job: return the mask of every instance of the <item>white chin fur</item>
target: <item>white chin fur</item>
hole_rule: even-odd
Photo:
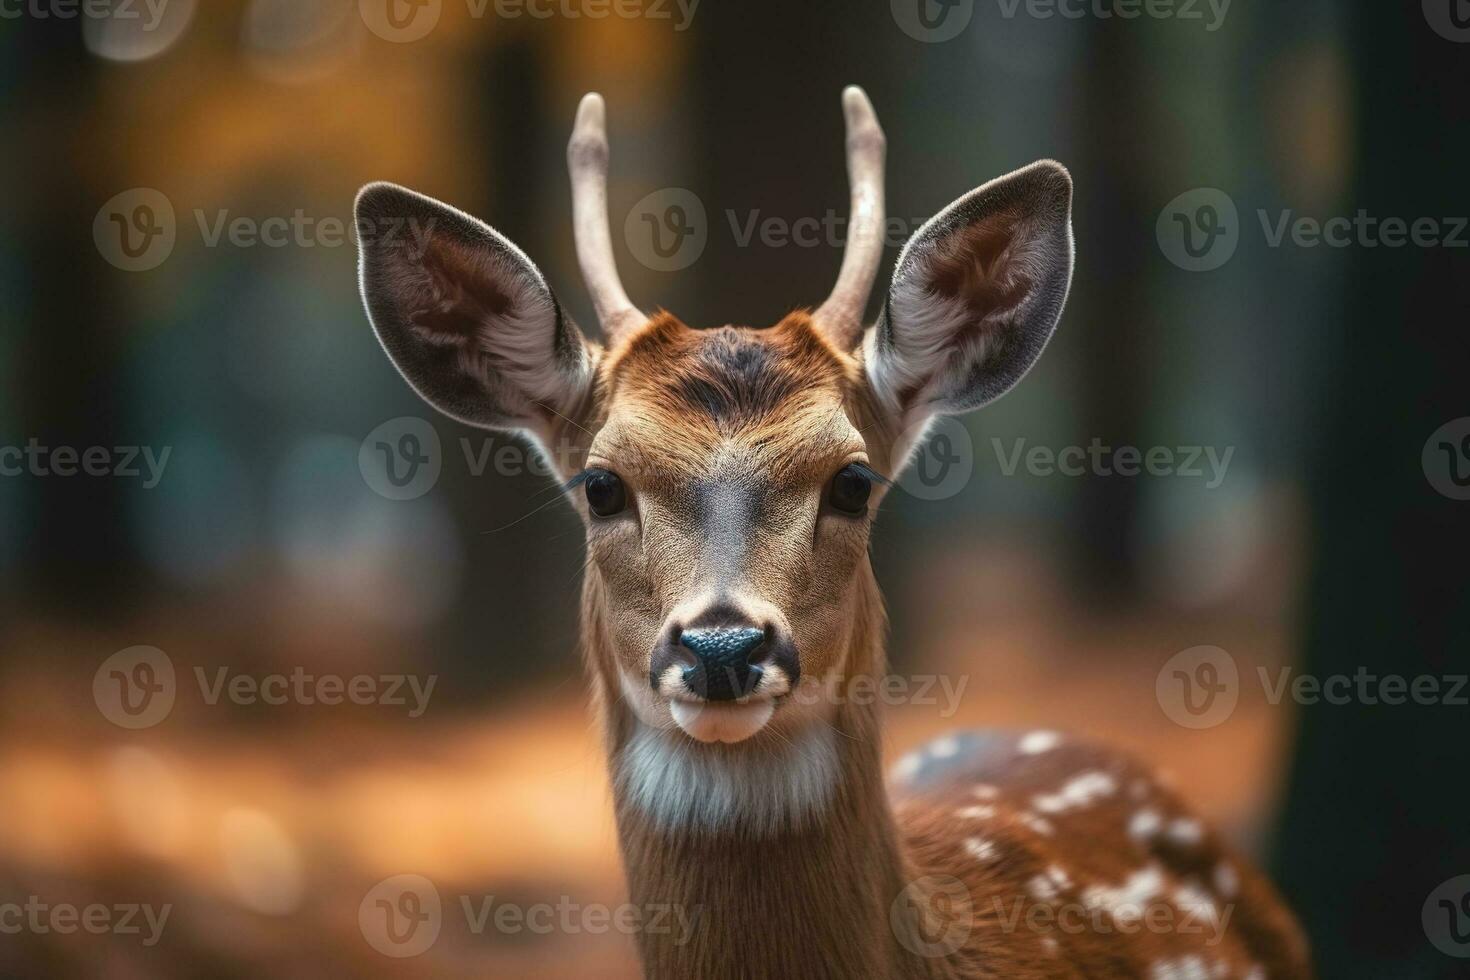
[[[740,742],[753,736],[767,724],[774,712],[774,702],[766,699],[743,704],[735,703],[696,703],[680,700],[670,701],[670,711],[674,721],[686,733],[698,741],[732,743]]]

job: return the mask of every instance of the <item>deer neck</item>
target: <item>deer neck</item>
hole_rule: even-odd
[[[620,843],[632,903],[644,916],[636,939],[650,980],[763,976],[833,977],[934,977],[943,964],[911,957],[898,944],[889,922],[891,904],[912,878],[894,824],[882,774],[880,720],[872,698],[841,698],[831,724],[815,723],[786,740],[760,737],[735,745],[696,745],[680,732],[654,731],[637,720],[605,670],[594,669],[604,721]],[[870,570],[860,577],[853,628],[849,637],[848,676],[882,676],[884,613]],[[584,637],[594,664],[605,637],[596,585],[592,582],[584,601]]]

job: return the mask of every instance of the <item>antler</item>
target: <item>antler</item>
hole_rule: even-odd
[[[847,86],[842,96],[846,127],[846,147],[851,199],[848,237],[837,282],[830,296],[816,312],[815,319],[832,340],[846,351],[856,347],[864,328],[863,317],[882,256],[885,225],[884,180],[886,140],[870,101],[859,86]]]
[[[580,103],[567,153],[573,196],[574,237],[578,261],[606,341],[611,346],[622,333],[644,318],[631,302],[621,283],[613,253],[609,228],[607,196],[607,175],[609,152],[605,128],[605,104],[599,93],[588,93]]]

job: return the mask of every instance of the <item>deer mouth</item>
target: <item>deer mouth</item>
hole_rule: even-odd
[[[756,698],[745,701],[715,702],[689,700],[676,698],[669,701],[670,712],[675,723],[687,734],[698,741],[708,743],[734,743],[746,740],[764,728],[774,714],[776,704],[772,698]]]

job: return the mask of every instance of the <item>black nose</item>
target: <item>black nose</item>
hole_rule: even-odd
[[[754,661],[760,658],[760,652],[766,641],[765,631],[752,627],[715,627],[686,629],[680,633],[678,644],[692,653],[694,664],[683,669],[683,681],[691,692],[710,701],[727,701],[750,695],[759,683],[762,673],[761,668]]]

